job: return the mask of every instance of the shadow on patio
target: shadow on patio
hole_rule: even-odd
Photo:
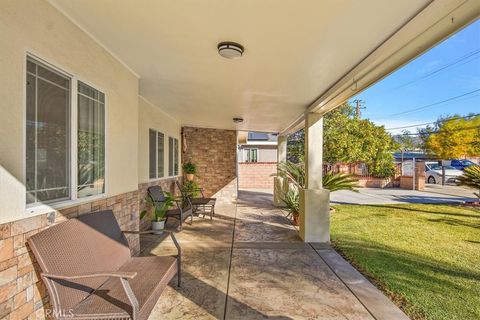
[[[184,279],[182,288],[176,288],[176,281],[172,281],[159,300],[152,313],[150,319],[290,319],[366,319],[383,318],[374,314],[379,310],[369,310],[361,296],[357,297],[354,289],[350,288],[348,281],[354,279],[355,285],[364,282],[343,265],[332,267],[326,258],[336,253],[328,246],[311,245],[302,242],[295,227],[291,225],[284,212],[272,206],[272,193],[245,190],[239,192],[239,198],[236,204],[220,206],[213,220],[196,217],[192,225],[184,224],[184,229],[176,234],[183,251],[182,258]],[[174,253],[173,244],[156,236],[148,235],[141,238],[142,255],[161,255]],[[401,312],[392,305],[387,305],[389,319],[403,319]],[[336,273],[335,269],[348,273],[347,279],[341,279]],[[371,298],[379,294],[385,299],[373,286],[366,289],[372,291]],[[338,263],[336,255],[331,263]]]

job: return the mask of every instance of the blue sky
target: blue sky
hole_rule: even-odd
[[[386,129],[434,121],[440,116],[459,114],[480,113],[480,19],[473,23],[444,41],[384,79],[351,99],[351,100],[360,99],[365,101],[366,110],[362,110],[362,118],[368,118],[378,124],[385,125]],[[407,111],[471,92],[475,90],[479,91],[448,102],[437,105],[413,112]],[[393,133],[397,133],[404,129],[388,130]],[[412,132],[417,132],[416,128],[407,128]],[[403,114],[397,113],[408,112]]]

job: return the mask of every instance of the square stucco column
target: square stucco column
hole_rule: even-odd
[[[274,206],[283,206],[284,204],[281,198],[283,193],[284,185],[284,179],[278,176],[274,177]],[[277,165],[282,162],[286,162],[287,158],[287,136],[280,135],[278,136],[277,149]]]
[[[306,116],[305,127],[305,157],[306,189],[300,190],[300,217],[299,221],[300,237],[306,242],[311,242],[326,243],[330,242],[330,223],[329,200],[329,191],[322,188],[323,152],[323,118],[317,114],[311,113]]]

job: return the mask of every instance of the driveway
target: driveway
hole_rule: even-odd
[[[357,190],[360,192],[355,192],[343,190],[331,193],[331,203],[336,204],[384,204],[415,203],[437,204],[446,203],[461,203],[467,200],[471,200],[475,199],[471,189],[457,186],[427,185],[424,191],[418,191],[393,188],[377,189],[379,188],[361,188]]]

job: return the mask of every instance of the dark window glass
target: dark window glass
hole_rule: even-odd
[[[32,70],[35,64],[38,71],[38,76],[27,74],[26,111],[26,175],[27,203],[44,202],[51,202],[70,198],[70,152],[69,148],[70,144],[70,79],[55,72],[33,60],[29,59],[27,63],[27,70]]]

